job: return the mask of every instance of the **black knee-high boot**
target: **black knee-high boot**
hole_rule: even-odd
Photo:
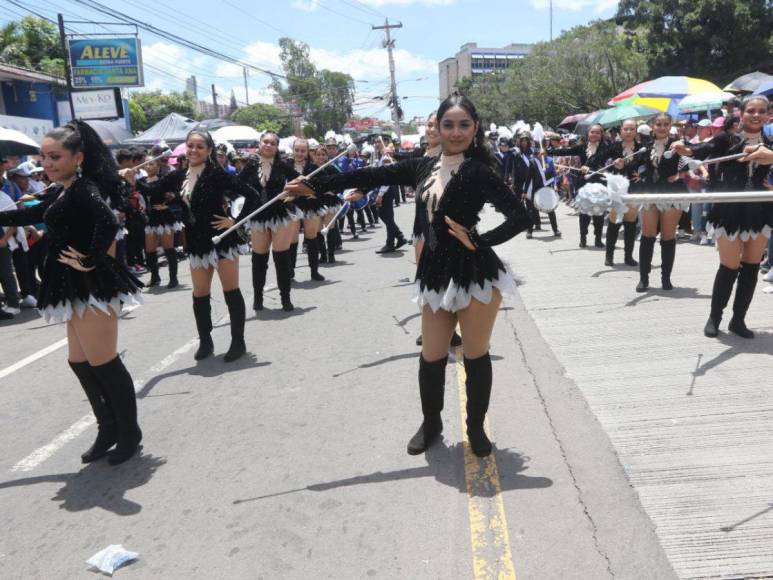
[[[711,302],[711,310],[709,319],[704,328],[704,334],[708,337],[714,337],[718,336],[718,330],[722,317],[724,308],[727,306],[735,283],[739,273],[739,270],[729,268],[721,264],[716,273],[713,286]]]
[[[665,290],[670,290],[674,288],[671,282],[671,275],[675,261],[676,241],[675,239],[673,240],[661,240],[661,274],[662,288]]]
[[[636,236],[636,222],[624,222],[624,246],[625,264],[629,266],[637,266],[638,262],[633,257],[633,252]]]
[[[109,456],[108,461],[113,466],[124,462],[132,457],[137,451],[142,438],[142,433],[137,421],[137,414],[136,395],[132,378],[118,355],[113,360],[102,365],[93,366],[92,370],[100,382],[104,393],[115,416],[118,433],[118,440],[115,448]]]
[[[418,378],[423,418],[422,424],[409,442],[407,448],[408,453],[412,455],[423,453],[439,436],[443,429],[441,414],[444,404],[445,371],[448,357],[432,362],[427,362],[422,355],[420,359]]]
[[[335,252],[338,242],[339,237],[338,228],[334,228],[327,231],[327,259],[328,263],[335,263]]]
[[[297,262],[298,246],[298,242],[291,244],[289,249],[290,255],[290,276],[291,280],[295,278],[295,270]]]
[[[269,254],[263,254],[252,252],[252,277],[254,301],[253,302],[253,309],[257,311],[263,310],[263,291],[265,284],[269,258]]]
[[[741,267],[739,271],[733,308],[733,316],[727,328],[732,332],[744,338],[750,339],[754,337],[754,333],[748,329],[745,323],[745,317],[752,300],[757,282],[760,268],[760,263],[750,263],[742,262]]]
[[[156,252],[146,252],[146,262],[151,275],[150,281],[148,283],[148,287],[151,287],[159,285],[161,280],[160,281],[158,262],[158,256]]]
[[[654,237],[650,237],[642,236],[640,240],[639,249],[639,264],[640,280],[636,288],[636,292],[643,292],[647,290],[649,286],[649,277],[654,249],[655,239]]]
[[[224,362],[231,362],[236,360],[246,353],[246,346],[244,338],[244,332],[246,313],[246,307],[241,290],[237,288],[223,293],[229,313],[231,330],[231,343],[227,352],[224,357]]]
[[[619,231],[622,224],[610,222],[607,229],[606,244],[606,250],[605,265],[610,266],[614,266],[614,254],[615,246],[619,236]]]
[[[277,285],[279,289],[282,307],[283,311],[293,311],[294,307],[290,300],[291,284],[291,261],[290,250],[278,252],[274,250],[273,255],[277,280]]]
[[[492,385],[492,371],[490,355],[486,354],[476,359],[464,358],[466,376],[467,412],[467,433],[472,451],[476,456],[484,457],[490,454],[492,447],[484,429],[484,420],[488,410]]]
[[[318,272],[319,262],[319,255],[318,238],[305,240],[308,246],[307,256],[309,265],[311,272],[311,279],[315,281],[323,281],[326,279]]]
[[[178,271],[178,258],[176,250],[173,248],[171,249],[165,249],[164,252],[167,259],[169,274],[169,282],[167,286],[168,289],[178,288],[179,284],[177,277]]]
[[[201,360],[211,355],[214,351],[214,345],[211,336],[212,327],[211,315],[210,294],[202,297],[193,296],[193,307],[196,324],[200,342],[199,347],[194,356],[195,360]]]
[[[327,252],[328,252],[326,243],[325,236],[320,233],[319,232],[316,238],[317,246],[319,250],[318,254],[319,258],[319,263],[327,263]]]
[[[118,442],[118,432],[116,418],[104,393],[100,382],[88,362],[74,362],[68,361],[73,372],[79,380],[82,387],[87,396],[97,422],[98,430],[97,437],[92,445],[81,457],[83,463],[92,462],[106,455],[111,447]]]
[[[604,243],[603,245],[602,239],[604,223],[604,216],[592,216],[592,219],[594,231],[594,244],[596,248],[604,248]]]
[[[591,220],[590,215],[584,214],[579,214],[580,240],[580,247],[587,247],[587,239],[588,231]]]

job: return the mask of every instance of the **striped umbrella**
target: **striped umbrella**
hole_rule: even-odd
[[[654,97],[658,98],[679,99],[689,95],[713,91],[722,91],[717,85],[706,80],[683,76],[664,76],[635,85],[612,98],[608,104],[614,105],[636,96],[645,98]]]
[[[680,100],[678,104],[678,109],[680,113],[704,112],[719,109],[721,109],[723,103],[735,97],[732,93],[721,91],[708,91],[710,92],[689,95]]]

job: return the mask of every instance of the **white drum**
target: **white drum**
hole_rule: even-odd
[[[536,209],[542,212],[547,213],[554,211],[559,205],[560,201],[557,193],[552,187],[543,187],[533,193],[533,203]]]

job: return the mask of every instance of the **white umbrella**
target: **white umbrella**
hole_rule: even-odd
[[[721,109],[723,103],[735,97],[732,93],[720,91],[710,91],[686,96],[678,104],[678,109],[680,113],[685,113],[709,111],[717,109]]]
[[[260,133],[252,127],[241,125],[234,125],[232,126],[225,126],[215,131],[212,136],[215,141],[244,142],[256,142],[260,140]]]
[[[40,149],[38,144],[32,139],[22,132],[12,129],[0,128],[0,154],[12,156],[30,155],[34,155],[38,154]]]

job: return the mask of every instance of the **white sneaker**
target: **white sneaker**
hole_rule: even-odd
[[[21,312],[20,308],[12,307],[6,305],[3,309],[5,312],[10,314],[17,315]]]
[[[707,235],[708,234],[702,233],[700,237],[700,240],[699,245],[703,246],[708,245],[709,245],[709,241]]]
[[[37,304],[36,300],[33,296],[29,295],[22,299],[20,304],[21,308],[36,308]]]
[[[771,270],[767,272],[763,278],[766,282],[773,282],[773,270]]]

